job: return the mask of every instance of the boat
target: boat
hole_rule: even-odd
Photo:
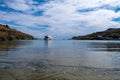
[[[53,38],[49,35],[45,35],[44,38],[44,40],[51,40]]]

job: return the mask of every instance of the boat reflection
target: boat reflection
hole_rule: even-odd
[[[52,41],[50,40],[44,40],[45,47],[50,48],[51,46]]]

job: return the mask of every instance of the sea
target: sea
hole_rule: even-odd
[[[0,41],[0,80],[120,80],[120,41],[118,40],[47,40],[49,41],[43,40],[18,40],[16,41]]]

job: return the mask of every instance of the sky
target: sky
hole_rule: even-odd
[[[120,1],[118,0],[0,0],[0,24],[6,24],[13,28],[32,35],[38,38],[42,38],[43,36],[47,34],[52,36],[56,39],[66,39],[75,36],[84,35],[92,33],[97,31],[101,31],[110,28],[119,28],[120,26]]]

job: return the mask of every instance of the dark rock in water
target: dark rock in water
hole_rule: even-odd
[[[77,40],[120,40],[120,28],[110,28],[104,31],[98,32],[97,32],[83,36],[75,36],[70,39]]]
[[[8,25],[4,25],[0,24],[0,41],[13,40],[23,40],[30,39],[28,40],[36,39],[34,37],[30,35],[19,31],[15,29],[10,28]]]

